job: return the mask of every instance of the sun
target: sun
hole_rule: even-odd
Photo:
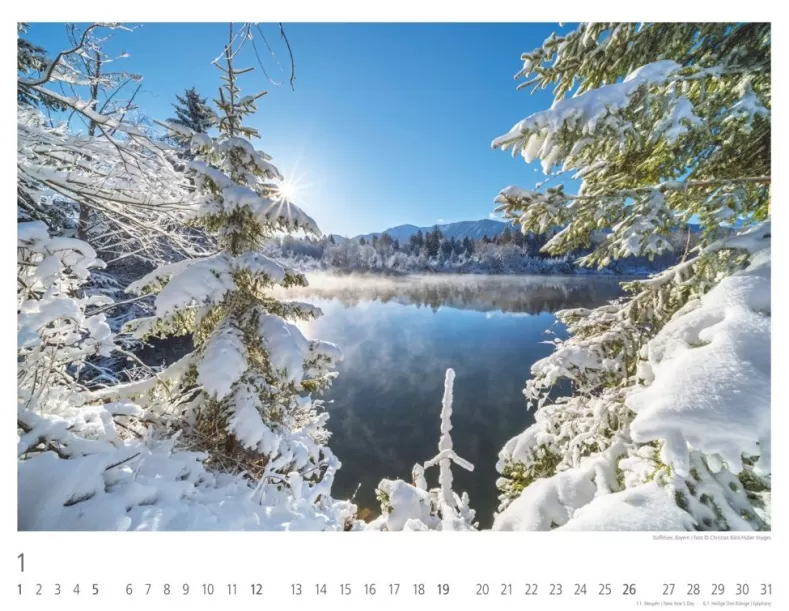
[[[293,181],[286,180],[278,185],[278,193],[281,199],[292,201],[296,199],[299,191],[298,187]]]
[[[281,200],[290,202],[291,204],[302,205],[310,192],[310,188],[315,184],[305,179],[308,178],[301,167],[299,167],[299,162],[293,165],[290,171],[286,172],[284,177],[276,183],[276,196]]]

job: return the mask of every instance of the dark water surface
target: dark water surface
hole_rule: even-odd
[[[412,466],[432,458],[437,452],[444,371],[451,366],[456,372],[452,438],[456,452],[476,465],[472,474],[453,466],[456,492],[467,491],[482,527],[489,527],[498,504],[495,465],[499,451],[508,439],[523,431],[533,420],[522,393],[531,365],[551,352],[549,328],[564,338],[564,329],[553,314],[559,309],[598,306],[621,295],[618,278],[587,276],[555,277],[535,276],[452,276],[411,276],[392,278],[311,276],[310,288],[288,293],[293,299],[306,300],[322,308],[324,316],[301,327],[308,337],[336,342],[345,354],[336,382],[326,397],[330,415],[331,448],[343,463],[333,486],[334,497],[347,498],[360,486],[355,498],[358,506],[378,510],[374,489],[382,478],[401,478],[410,482]],[[437,468],[427,471],[428,484],[437,486]]]

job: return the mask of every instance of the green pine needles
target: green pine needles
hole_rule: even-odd
[[[545,174],[582,180],[577,194],[567,194],[562,186],[530,189],[508,186],[496,197],[497,209],[527,234],[553,233],[543,250],[557,256],[592,247],[580,264],[601,267],[626,256],[654,256],[676,249],[676,234],[697,233],[693,248],[689,241],[679,263],[657,276],[624,284],[630,296],[593,310],[575,309],[557,314],[572,336],[534,366],[524,394],[538,410],[535,424],[504,447],[499,462],[502,511],[538,482],[572,481],[584,491],[567,504],[560,526],[589,501],[588,490],[611,494],[655,482],[664,488],[699,529],[769,528],[769,425],[756,425],[734,443],[710,431],[738,413],[724,399],[708,424],[709,435],[682,426],[683,419],[706,400],[700,393],[688,392],[696,403],[679,395],[672,405],[663,408],[654,388],[675,392],[666,377],[671,358],[688,359],[684,372],[695,372],[694,363],[725,357],[714,350],[730,341],[764,351],[763,341],[735,339],[737,330],[716,333],[715,321],[726,321],[735,307],[748,319],[750,338],[769,334],[769,305],[753,305],[769,297],[771,56],[769,24],[635,24],[595,23],[547,39],[541,47],[523,55],[522,87],[554,88],[555,101],[551,108],[524,119],[492,143],[494,148],[509,149],[529,162],[539,160]],[[552,403],[549,391],[563,379],[572,385],[572,394]],[[736,286],[758,295],[724,306]],[[767,372],[767,402],[757,401],[760,409],[769,409],[769,376]],[[550,522],[543,516],[533,522],[547,528]],[[686,384],[710,386],[690,377]],[[731,484],[745,481],[750,490]],[[750,356],[739,362],[749,368]]]

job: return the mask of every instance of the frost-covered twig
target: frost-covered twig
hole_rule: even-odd
[[[88,26],[83,32],[78,42],[73,48],[59,52],[53,60],[48,64],[39,78],[33,79],[28,79],[22,78],[18,79],[18,84],[27,87],[33,87],[44,84],[50,80],[55,69],[60,63],[63,58],[79,51],[85,44],[89,36],[94,29],[101,27],[107,27],[112,28],[120,25],[116,23],[109,23],[105,24],[99,23],[95,23]]]
[[[155,265],[165,261],[204,251],[210,242],[194,230],[184,229],[185,215],[193,206],[191,185],[184,175],[176,150],[127,115],[136,91],[128,101],[118,100],[118,92],[126,83],[139,80],[140,76],[121,72],[102,72],[102,66],[113,61],[102,52],[102,40],[93,36],[98,28],[119,29],[121,24],[90,24],[81,35],[70,29],[71,48],[58,54],[38,78],[30,78],[24,72],[18,76],[18,88],[25,101],[18,108],[17,166],[18,170],[18,217],[24,220],[44,220],[56,231],[75,229],[77,237],[89,241],[104,255],[111,252],[116,259],[129,257]],[[68,120],[58,125],[46,118],[35,103],[70,114]],[[81,117],[87,131],[73,131],[69,125],[70,115]],[[67,96],[61,85],[68,82],[72,93]]]
[[[439,480],[443,501],[452,508],[456,506],[455,494],[452,487],[453,478],[451,471],[451,463],[455,463],[459,466],[469,471],[473,471],[474,465],[457,455],[453,448],[453,444],[450,432],[452,428],[451,420],[453,399],[453,388],[455,373],[453,369],[449,368],[446,373],[442,403],[441,420],[441,435],[438,446],[439,452],[435,457],[424,464],[424,470],[438,463],[440,469]]]
[[[455,372],[450,368],[446,372],[441,415],[441,435],[438,446],[439,453],[423,465],[415,464],[412,470],[412,485],[400,479],[394,480],[383,479],[379,482],[376,492],[381,505],[382,516],[368,525],[369,530],[426,530],[461,531],[476,530],[475,511],[469,507],[469,498],[466,492],[459,496],[453,491],[452,462],[469,471],[473,471],[473,465],[455,453],[451,436],[451,421]],[[439,465],[439,488],[429,490],[425,476],[425,469],[435,465]]]

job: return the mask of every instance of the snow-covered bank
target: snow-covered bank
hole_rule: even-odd
[[[508,443],[500,454],[499,468],[502,473],[503,510],[494,523],[494,530],[600,529],[662,530],[685,529],[746,530],[770,529],[770,514],[770,226],[768,222],[719,247],[747,248],[751,261],[744,269],[724,278],[709,292],[689,301],[640,351],[637,373],[622,386],[593,395],[576,396],[538,409],[534,425]],[[569,343],[533,369],[559,368],[553,375],[571,375],[575,368],[594,370],[609,366],[582,343]]]

